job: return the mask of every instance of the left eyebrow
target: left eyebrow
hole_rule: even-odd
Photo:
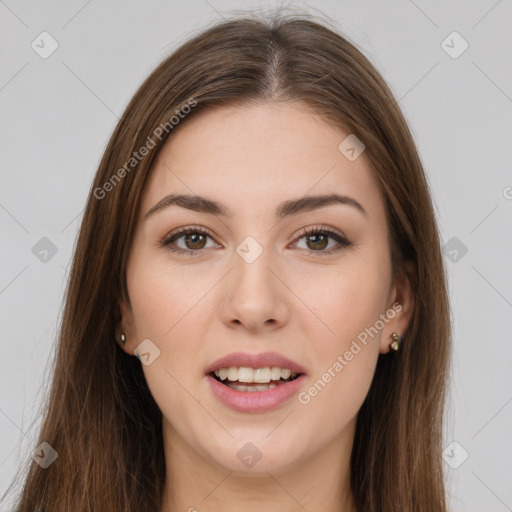
[[[363,206],[355,199],[346,195],[334,194],[327,195],[305,196],[297,199],[293,199],[285,201],[279,205],[276,210],[276,218],[281,219],[288,216],[310,211],[334,204],[341,204],[351,206],[355,208],[366,217],[369,217]],[[157,212],[174,205],[191,210],[203,213],[228,217],[233,217],[233,213],[228,209],[226,205],[205,197],[195,195],[183,194],[171,194],[164,197],[149,210],[145,215],[145,219]]]

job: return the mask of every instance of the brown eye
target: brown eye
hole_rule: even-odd
[[[310,235],[307,237],[307,241],[308,247],[309,247],[313,250],[321,250],[326,248],[328,244],[328,236],[320,234],[312,234],[314,235]]]
[[[352,242],[348,241],[342,234],[328,229],[315,227],[317,228],[307,228],[303,230],[298,240],[306,239],[306,250],[308,250],[312,253],[317,253],[315,256],[329,255],[342,249],[347,248],[353,245]],[[330,247],[327,251],[326,249],[329,245],[329,240],[334,240],[339,246]]]
[[[173,252],[190,255],[196,254],[206,248],[207,239],[212,237],[205,231],[198,228],[182,228],[167,236],[162,242],[162,245],[166,247]],[[180,245],[177,243],[181,240],[183,240]]]
[[[189,249],[201,249],[205,246],[206,239],[205,235],[197,233],[194,233],[185,235],[184,236],[185,243]]]
[[[189,255],[191,256],[201,254],[202,251],[207,248],[207,242],[208,238],[213,239],[209,233],[200,228],[186,227],[178,230],[168,235],[161,243],[164,246],[169,250],[176,253]],[[342,249],[352,246],[352,242],[348,241],[342,234],[325,228],[310,228],[304,229],[298,240],[306,239],[306,250],[312,253],[316,253],[315,256],[329,255]],[[337,243],[338,246],[328,248],[331,240]],[[181,240],[181,246],[177,243]]]

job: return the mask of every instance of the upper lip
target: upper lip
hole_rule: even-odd
[[[229,354],[218,359],[205,369],[205,374],[209,374],[222,368],[237,367],[264,368],[262,367],[278,367],[288,369],[295,373],[306,373],[305,369],[299,364],[280,354],[273,352],[266,352],[255,354],[244,352],[238,352]]]

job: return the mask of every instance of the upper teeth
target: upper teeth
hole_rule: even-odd
[[[272,380],[287,379],[291,377],[295,377],[297,374],[292,372],[291,370],[278,367],[266,367],[254,369],[249,367],[231,367],[227,368],[223,368],[215,371],[215,375],[222,380],[228,379],[230,381],[266,383],[268,383]]]

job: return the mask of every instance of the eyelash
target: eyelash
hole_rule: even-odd
[[[339,246],[328,250],[309,250],[309,252],[314,254],[314,256],[320,256],[330,255],[341,250],[352,246],[353,244],[341,234],[330,229],[322,227],[316,227],[312,228],[304,228],[296,240],[299,240],[305,237],[319,234],[323,235],[327,235],[339,243]],[[194,256],[205,249],[191,250],[186,250],[170,246],[171,243],[188,234],[200,234],[212,238],[208,232],[201,228],[189,226],[191,227],[178,228],[179,229],[169,234],[162,240],[161,245],[165,247],[173,253],[182,254],[190,256]]]

